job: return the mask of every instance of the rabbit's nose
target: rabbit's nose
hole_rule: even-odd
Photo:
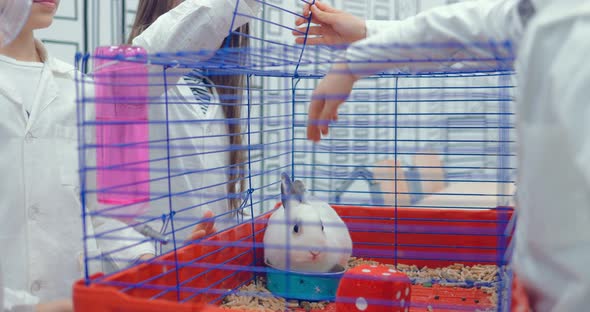
[[[318,250],[312,250],[308,251],[314,256],[318,256],[320,253],[320,251]]]

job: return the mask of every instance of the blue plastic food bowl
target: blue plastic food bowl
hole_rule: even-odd
[[[267,276],[267,289],[275,295],[287,299],[291,299],[309,301],[335,301],[336,294],[340,281],[346,270],[343,267],[336,272],[322,273],[307,273],[279,270],[268,265]]]

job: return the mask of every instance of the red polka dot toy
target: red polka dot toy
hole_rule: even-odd
[[[409,311],[411,295],[411,282],[407,275],[403,273],[382,265],[378,266],[370,265],[362,265],[348,270],[342,278],[338,288],[336,301],[337,305],[336,310],[340,312],[355,312],[359,311],[374,312],[405,312]]]

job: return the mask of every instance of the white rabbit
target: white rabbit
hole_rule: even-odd
[[[265,263],[276,269],[300,272],[328,272],[347,267],[347,263],[352,253],[352,241],[347,226],[329,204],[318,199],[313,198],[307,194],[303,183],[299,180],[292,182],[287,174],[282,173],[281,192],[282,207],[276,210],[270,217],[263,239]]]

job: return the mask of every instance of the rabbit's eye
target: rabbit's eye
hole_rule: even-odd
[[[321,228],[323,232],[325,229],[323,222],[321,222]]]
[[[295,224],[297,225],[294,225],[293,229],[294,233],[299,233],[299,225]]]

